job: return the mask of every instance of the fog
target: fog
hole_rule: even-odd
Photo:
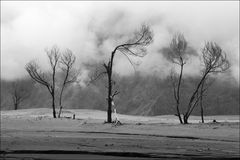
[[[229,2],[208,2],[204,1],[200,2],[158,2],[154,1],[150,2],[82,2],[73,1],[69,2],[60,1],[52,2],[13,2],[1,1],[1,77],[4,79],[13,79],[28,76],[24,68],[25,64],[33,59],[37,60],[45,70],[49,67],[46,54],[43,50],[47,47],[49,48],[54,45],[58,45],[63,50],[67,48],[71,49],[77,57],[77,67],[81,67],[81,63],[86,62],[93,61],[97,62],[106,60],[109,55],[116,45],[122,43],[129,38],[134,31],[139,28],[141,24],[145,23],[150,25],[154,34],[154,41],[148,48],[148,55],[141,59],[141,65],[137,67],[137,70],[144,74],[156,74],[163,78],[167,76],[172,66],[161,53],[161,49],[168,46],[172,37],[175,32],[180,32],[184,34],[191,47],[200,55],[201,49],[206,41],[215,41],[224,49],[231,63],[230,75],[239,83],[239,2],[235,1]],[[121,75],[129,75],[135,72],[132,67],[125,57],[120,54],[116,57],[114,70]],[[185,75],[192,76],[198,75],[201,68],[199,58],[196,56],[188,61],[185,71]],[[139,59],[134,60],[139,62]]]

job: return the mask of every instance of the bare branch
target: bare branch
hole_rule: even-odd
[[[53,46],[49,51],[49,49],[45,49],[45,53],[46,52],[49,59],[50,64],[52,68],[52,69],[56,68],[57,65],[60,57],[60,50],[57,46]]]
[[[96,70],[95,75],[91,76],[90,79],[89,84],[92,83],[102,77],[102,76],[107,74],[106,70],[105,72],[98,73]]]
[[[168,77],[168,81],[169,81],[173,90],[174,99],[177,100],[176,91],[177,80],[177,76],[173,68],[172,68]]]
[[[31,77],[33,79],[37,82],[41,84],[46,86],[47,87],[51,86],[50,85],[48,81],[45,77],[46,77],[44,73],[40,70],[38,65],[33,61],[29,62],[25,67],[25,68]]]
[[[128,60],[132,66],[134,70],[135,72],[136,70],[136,69],[134,64],[127,54],[121,51],[123,54]]]
[[[113,95],[112,94],[112,98],[113,98],[120,93],[119,91],[115,91]]]
[[[226,57],[226,53],[223,51],[219,45],[213,42],[207,42],[202,50],[203,61],[205,66],[204,71],[205,74],[206,72],[213,73],[219,73],[224,72],[230,68],[230,64]]]
[[[153,42],[153,34],[149,27],[150,26],[144,25],[143,24],[140,30],[135,32],[134,35],[135,36],[126,43],[118,46],[117,46],[114,51],[120,50],[126,54],[127,54],[139,57],[144,57],[146,54],[146,48],[144,48]]]

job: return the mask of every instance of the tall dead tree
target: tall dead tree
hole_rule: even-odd
[[[184,123],[187,124],[188,122],[189,117],[201,98],[201,94],[199,92],[201,87],[209,74],[214,74],[221,73],[229,69],[230,65],[229,61],[228,61],[225,53],[218,44],[217,44],[213,42],[207,42],[202,50],[203,63],[204,63],[203,75],[197,86],[194,91],[190,99],[188,104],[187,109],[184,115]]]
[[[11,87],[9,92],[12,98],[13,103],[14,107],[14,110],[17,110],[18,109],[20,104],[27,98],[29,97],[30,93],[30,91],[26,84],[25,85],[23,80],[17,80],[13,82],[12,81]]]
[[[54,46],[51,50],[46,50],[47,55],[50,63],[51,68],[51,72],[50,79],[45,73],[41,71],[37,63],[33,61],[29,62],[25,67],[31,78],[37,82],[38,83],[46,87],[48,90],[52,98],[52,105],[53,113],[53,117],[56,118],[55,103],[55,90],[56,76],[57,66],[59,61],[60,55],[60,51],[58,47]]]
[[[115,83],[112,78],[113,69],[114,57],[117,53],[120,53],[124,55],[133,66],[132,60],[131,62],[130,56],[137,57],[143,57],[147,54],[146,50],[146,46],[148,46],[153,40],[153,34],[150,29],[148,25],[142,25],[140,30],[134,32],[134,36],[127,41],[126,42],[116,46],[111,53],[111,54],[110,58],[108,62],[103,64],[104,70],[104,71],[99,73],[96,77],[100,77],[102,75],[107,75],[108,82],[107,85],[108,92],[107,95],[107,102],[108,106],[107,113],[107,121],[108,123],[112,123],[112,103],[115,96],[120,93],[117,90],[113,91],[113,86]]]
[[[168,58],[171,62],[180,66],[180,72],[178,78],[175,77],[177,77],[172,71],[171,76],[171,77],[173,88],[174,98],[176,102],[176,109],[177,113],[176,115],[178,116],[180,123],[183,123],[179,107],[180,103],[180,90],[182,81],[183,69],[187,59],[186,54],[188,53],[186,52],[187,46],[187,42],[184,37],[183,34],[177,33],[179,34],[175,34],[170,44],[170,49],[167,56],[168,56]],[[177,84],[176,82],[177,80]]]
[[[76,70],[73,69],[73,66],[76,60],[76,56],[73,54],[71,50],[67,49],[63,55],[61,56],[61,60],[59,61],[61,65],[61,69],[65,75],[64,78],[61,88],[60,95],[59,104],[60,108],[58,114],[58,118],[60,118],[63,106],[62,103],[62,98],[64,90],[67,86],[69,84],[76,82],[78,74]]]

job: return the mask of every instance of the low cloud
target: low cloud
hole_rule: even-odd
[[[196,53],[200,54],[201,49],[206,41],[216,41],[226,52],[231,64],[231,74],[239,83],[239,2],[123,2],[79,2],[75,1],[69,2],[11,2],[3,1],[1,4],[1,76],[5,79],[12,79],[22,77],[27,75],[24,67],[27,62],[33,59],[37,59],[43,68],[48,68],[48,62],[44,49],[57,44],[61,49],[70,48],[77,56],[79,68],[83,62],[94,61],[101,61],[106,60],[115,46],[127,40],[135,30],[139,28],[142,23],[146,23],[150,25],[154,33],[154,41],[148,48],[148,55],[141,60],[141,65],[136,69],[145,74],[150,74],[161,73],[161,77],[167,76],[171,65],[160,51],[164,48],[168,47],[171,39],[175,32],[180,32],[184,34],[190,46],[194,49]],[[122,75],[127,75],[135,73],[131,65],[124,56],[119,54],[118,58],[115,62],[115,71]],[[191,59],[186,67],[186,74],[195,76],[200,69],[198,57]]]

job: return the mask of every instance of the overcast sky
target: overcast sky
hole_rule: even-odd
[[[33,59],[37,60],[43,68],[48,69],[47,57],[44,48],[49,48],[54,45],[58,45],[62,50],[69,48],[77,55],[79,67],[82,63],[91,60],[97,61],[106,58],[111,52],[116,44],[122,43],[110,37],[115,34],[122,34],[126,37],[130,33],[139,28],[142,23],[146,23],[150,25],[154,33],[154,42],[148,48],[148,55],[143,59],[139,69],[144,73],[151,73],[157,71],[163,78],[168,74],[169,64],[158,51],[163,47],[168,46],[172,35],[176,32],[182,32],[185,36],[190,46],[194,47],[200,55],[201,49],[206,41],[215,41],[225,50],[232,65],[231,70],[231,75],[239,82],[239,1],[226,2],[222,1],[210,2],[206,1],[198,2],[180,2],[176,1],[172,2],[125,2],[81,2],[73,1],[69,2],[59,1],[54,2],[40,1],[25,2],[1,1],[1,77],[5,79],[10,79],[19,78],[27,75],[24,67],[26,63]],[[130,65],[123,56],[118,56],[115,62],[115,68],[121,75],[127,75],[133,72]],[[185,75],[197,75],[200,69],[198,59],[192,59],[186,66]],[[98,44],[99,36],[107,36],[100,47]]]

